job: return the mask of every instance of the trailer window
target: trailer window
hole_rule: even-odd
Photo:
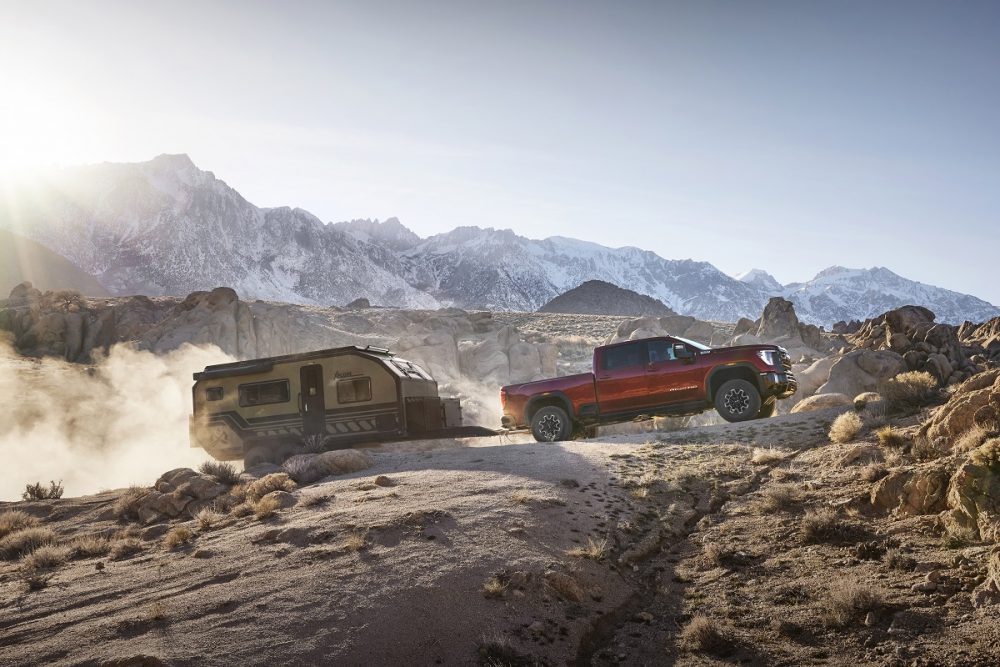
[[[372,397],[371,390],[371,379],[368,377],[350,378],[337,381],[337,394],[339,403],[346,403],[370,401]]]
[[[610,370],[639,366],[645,365],[643,361],[645,341],[608,348],[603,351],[603,369]]]
[[[223,396],[223,387],[208,387],[205,392],[205,396],[207,401],[217,401],[222,400]]]
[[[239,385],[239,405],[245,407],[286,402],[289,401],[290,395],[289,384],[287,380],[281,380]]]

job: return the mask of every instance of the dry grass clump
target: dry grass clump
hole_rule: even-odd
[[[751,457],[751,463],[755,465],[766,465],[784,461],[787,456],[787,454],[772,447],[763,448],[761,447],[754,447]]]
[[[884,382],[880,385],[878,392],[884,399],[890,411],[901,413],[914,412],[924,406],[931,398],[938,388],[937,380],[929,373],[925,371],[910,371],[899,375]]]
[[[143,549],[142,543],[137,538],[124,538],[113,542],[110,549],[110,559],[116,561],[125,559],[140,553]]]
[[[921,434],[915,439],[910,452],[914,459],[920,461],[932,461],[948,454],[943,442],[933,440]]]
[[[722,627],[706,615],[700,614],[693,617],[689,623],[684,626],[680,632],[680,644],[682,648],[690,651],[706,653],[720,657],[728,655],[734,650],[733,642],[725,636]]]
[[[57,542],[55,532],[47,528],[35,527],[29,527],[11,532],[0,540],[0,559],[7,560],[14,560],[43,546]]]
[[[878,463],[872,463],[861,470],[861,478],[866,482],[873,483],[885,477],[888,473],[888,469],[884,464]]]
[[[70,555],[70,549],[66,547],[49,544],[37,548],[32,551],[23,557],[21,561],[23,567],[27,569],[40,570],[53,570],[65,564]]]
[[[898,549],[889,549],[883,558],[883,562],[888,568],[903,571],[912,571],[916,566],[917,560],[905,554]]]
[[[83,559],[103,556],[109,553],[111,545],[108,539],[100,536],[84,536],[73,539],[69,544],[70,559]]]
[[[788,510],[801,502],[803,498],[803,494],[799,487],[791,483],[769,484],[761,493],[760,509],[765,512],[775,512],[781,510]]]
[[[175,526],[169,530],[163,539],[163,545],[166,549],[171,550],[190,543],[194,536],[192,531],[185,526]]]
[[[308,493],[302,495],[297,504],[302,507],[312,507],[322,505],[333,499],[334,495],[323,493]]]
[[[837,541],[846,537],[849,532],[850,527],[836,511],[828,508],[808,511],[802,519],[800,526],[801,537],[805,543],[817,543]]]
[[[972,427],[961,434],[955,441],[952,446],[952,451],[956,453],[964,453],[977,448],[985,442],[989,435],[988,431],[978,425],[973,425]]]
[[[518,490],[511,494],[511,499],[514,503],[519,504],[529,504],[534,498],[533,494],[525,490]]]
[[[1000,470],[1000,438],[992,438],[987,440],[970,454],[970,461],[977,465],[987,467],[996,470]]]
[[[900,450],[904,448],[906,444],[906,439],[901,433],[888,425],[881,428],[876,431],[876,436],[879,444],[883,447],[896,450]]]
[[[138,507],[142,500],[151,492],[150,488],[137,485],[132,485],[121,494],[115,502],[113,508],[113,512],[115,516],[121,519],[138,519]]]
[[[216,461],[206,461],[200,465],[199,470],[203,474],[211,476],[219,482],[231,486],[239,482],[239,474],[236,469],[231,463]]]
[[[281,506],[280,502],[277,498],[271,497],[265,497],[253,502],[251,506],[252,513],[257,520],[264,520],[273,516]]]
[[[483,596],[489,599],[499,599],[504,597],[507,589],[507,584],[502,581],[496,574],[487,579],[483,586]]]
[[[599,560],[604,557],[607,550],[607,540],[596,541],[592,538],[588,536],[587,544],[575,547],[567,551],[567,555],[573,557],[584,558],[594,560]]]
[[[855,412],[847,412],[838,416],[832,423],[829,433],[829,437],[832,442],[841,444],[853,441],[865,426],[860,416]]]
[[[199,511],[195,517],[196,524],[199,530],[203,532],[210,530],[221,521],[224,519],[224,516],[215,510],[206,507]]]
[[[54,575],[53,570],[38,570],[27,568],[22,568],[19,573],[19,578],[26,584],[28,591],[37,591],[45,588]]]
[[[825,623],[830,626],[842,627],[865,616],[868,612],[876,611],[882,607],[884,603],[883,595],[871,587],[854,582],[841,580],[834,584],[830,590],[823,606],[823,618]]]
[[[43,486],[40,482],[26,485],[26,490],[22,494],[22,499],[26,501],[33,500],[37,500],[58,499],[62,497],[64,489],[60,479],[60,482],[51,481],[48,487]]]
[[[256,502],[260,500],[269,493],[280,490],[288,492],[293,491],[296,487],[296,483],[291,479],[287,473],[280,472],[267,475],[249,484],[246,489],[246,498],[251,501]]]
[[[0,539],[11,533],[22,529],[36,526],[40,523],[39,519],[20,510],[11,510],[0,513]]]
[[[233,516],[240,518],[248,516],[254,513],[254,502],[246,501],[233,506],[229,513]]]
[[[344,548],[350,552],[357,552],[365,548],[367,544],[367,534],[361,531],[354,531],[347,536],[344,543]]]

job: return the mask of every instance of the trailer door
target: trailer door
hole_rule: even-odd
[[[301,393],[299,399],[299,404],[303,425],[303,436],[326,434],[324,384],[322,366],[314,364],[301,367],[300,374]]]

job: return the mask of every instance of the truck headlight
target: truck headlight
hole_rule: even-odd
[[[773,350],[761,350],[757,352],[757,356],[768,366],[775,366],[777,359],[777,353]]]

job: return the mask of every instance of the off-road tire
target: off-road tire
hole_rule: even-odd
[[[776,413],[777,407],[777,398],[772,397],[765,400],[762,404],[756,418],[759,419],[772,417]]]
[[[534,413],[531,420],[531,431],[537,442],[549,442],[567,440],[571,438],[574,428],[572,421],[564,409],[556,406],[544,406]]]
[[[748,381],[740,379],[726,381],[715,394],[715,403],[716,409],[722,418],[728,422],[740,422],[757,418],[762,406],[762,401],[758,389]]]

